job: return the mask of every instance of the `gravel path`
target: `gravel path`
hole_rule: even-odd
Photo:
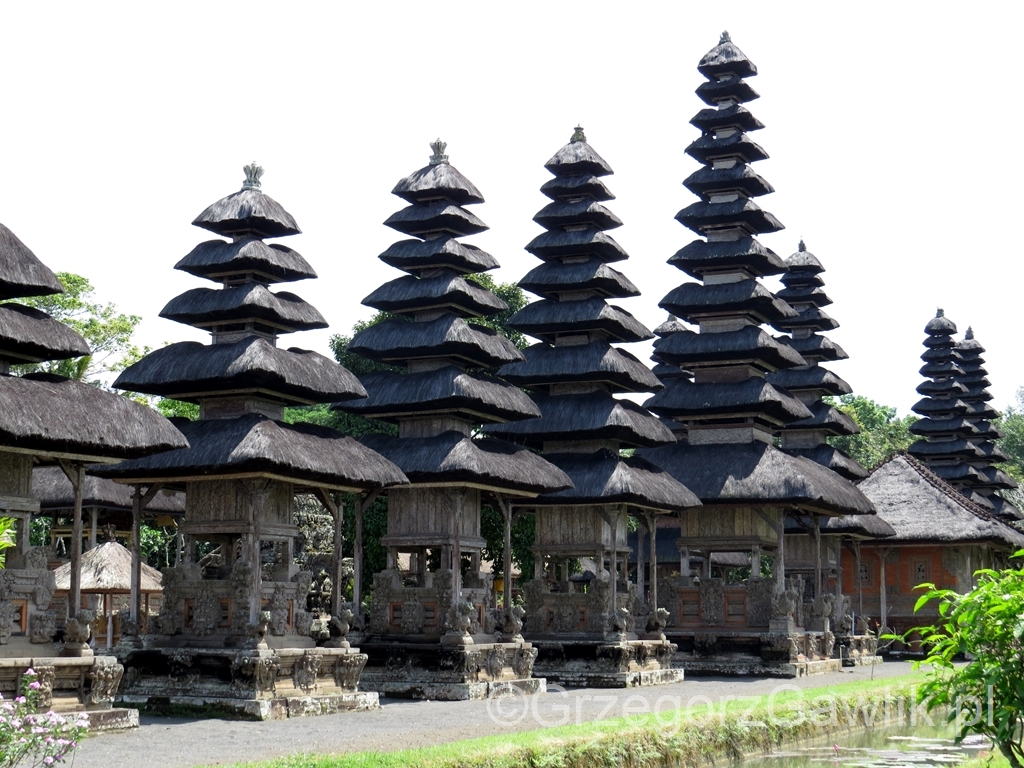
[[[912,671],[908,662],[889,662],[874,668],[855,668],[836,673],[792,680],[724,677],[696,677],[679,684],[626,690],[580,689],[501,701],[426,702],[383,699],[380,710],[277,721],[251,722],[142,716],[141,727],[125,732],[101,734],[88,738],[75,755],[75,768],[182,768],[268,759],[302,752],[335,753],[376,750],[385,751],[438,744],[475,737],[568,724],[573,724],[653,711],[667,711],[689,704],[706,708],[731,697],[762,696],[777,690],[814,687],[866,679],[883,680]]]

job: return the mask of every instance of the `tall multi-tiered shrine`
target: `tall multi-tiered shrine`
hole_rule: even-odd
[[[569,141],[544,166],[554,176],[540,188],[551,201],[533,219],[546,230],[525,248],[543,262],[520,281],[519,286],[540,298],[510,317],[509,326],[539,341],[524,351],[526,360],[505,365],[498,371],[508,382],[530,389],[541,418],[502,425],[491,432],[537,449],[572,479],[574,488],[512,503],[535,516],[535,573],[525,585],[526,635],[539,649],[537,673],[564,683],[616,687],[677,681],[683,670],[670,668],[674,647],[664,639],[664,618],[657,609],[657,581],[632,583],[628,577],[627,518],[634,515],[651,540],[652,574],[657,572],[656,539],[658,517],[700,503],[686,487],[644,459],[622,456],[623,450],[674,443],[674,436],[652,413],[616,394],[658,391],[662,385],[645,364],[613,344],[649,340],[653,335],[629,313],[607,301],[640,295],[636,287],[610,264],[627,259],[627,253],[605,232],[623,223],[603,204],[614,197],[602,179],[613,172],[608,164],[589,144],[579,126]],[[585,560],[595,563],[588,580],[570,566]]]

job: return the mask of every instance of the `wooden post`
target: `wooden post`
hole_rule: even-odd
[[[645,591],[644,554],[644,537],[638,527],[637,534],[637,573],[636,577],[637,593],[642,601],[646,597]],[[646,516],[638,516],[638,521],[642,527],[646,530],[647,526]]]
[[[133,485],[132,502],[132,536],[131,540],[132,568],[130,579],[130,589],[129,612],[130,618],[141,626],[142,605],[141,584],[141,526],[142,512],[160,488],[160,484],[154,484],[143,493],[140,485]]]
[[[331,579],[332,577],[332,588],[330,598],[330,610],[332,617],[337,614],[344,599],[342,581],[343,522],[341,509],[329,492],[323,488],[316,488],[316,496],[332,516],[334,523]]]
[[[813,514],[813,527],[812,531],[815,542],[815,583],[814,596],[816,600],[821,595],[822,589],[821,579],[822,573],[821,539],[820,516]]]
[[[106,637],[107,643],[107,649],[113,648],[113,628],[114,624],[112,610],[112,597],[110,593],[107,593],[104,597],[107,627]]]
[[[458,488],[451,492],[454,519],[453,524],[454,537],[452,543],[451,552],[453,576],[453,601],[457,606],[462,600],[461,551],[461,534],[463,510],[465,495],[465,489]]]
[[[252,567],[252,579],[248,596],[249,608],[249,622],[255,624],[258,620],[262,607],[262,570],[261,545],[262,511],[269,494],[270,480],[244,480],[240,482],[250,498],[248,520],[249,525],[248,542],[249,557]]]
[[[751,578],[760,578],[761,572],[761,546],[759,543],[755,543],[752,547],[751,554]]]
[[[852,545],[855,556],[856,581],[858,602],[858,615],[863,616],[864,611],[863,602],[863,587],[861,575],[861,549],[859,540],[853,540]],[[856,625],[852,630],[856,635]]]
[[[689,584],[690,558],[689,546],[685,546],[680,547],[680,576],[686,578]]]
[[[91,549],[97,547],[97,534],[98,510],[95,506],[90,509],[90,537],[89,548]]]
[[[58,459],[60,466],[72,485],[74,494],[74,502],[70,562],[70,585],[68,605],[68,618],[73,618],[81,607],[81,567],[83,523],[82,518],[82,498],[84,479],[84,465],[63,459]]]
[[[884,634],[886,630],[887,608],[886,579],[886,563],[891,548],[880,548],[877,552],[881,565],[880,582],[880,607],[879,630],[879,635]]]
[[[650,536],[650,570],[651,572],[649,581],[650,587],[650,604],[652,611],[656,611],[658,607],[658,575],[657,570],[658,566],[657,551],[657,524],[658,518],[652,515],[648,515],[647,520]]]
[[[363,499],[356,497],[354,504],[355,527],[353,549],[354,570],[353,593],[353,611],[357,617],[362,617],[362,587],[363,551],[363,529],[364,513],[379,495],[379,491],[372,491]]]
[[[511,577],[512,565],[511,542],[512,508],[510,503],[500,494],[494,494],[504,517],[504,541],[503,564],[503,597],[502,604],[504,612],[508,613],[511,608],[512,576]]]
[[[776,580],[775,591],[778,595],[784,593],[786,589],[785,572],[785,549],[784,520],[776,528],[778,539],[778,546],[776,556],[773,565]]]

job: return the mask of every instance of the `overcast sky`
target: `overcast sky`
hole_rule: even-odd
[[[488,202],[472,208],[492,229],[468,240],[499,258],[498,281],[515,282],[538,262],[522,249],[541,230],[531,218],[547,201],[537,190],[550,176],[542,166],[581,123],[591,144],[617,172],[606,181],[618,198],[608,205],[625,223],[612,234],[632,256],[619,266],[644,295],[618,302],[653,329],[666,315],[657,305],[671,287],[690,279],[665,261],[694,237],[672,217],[695,199],[680,183],[699,166],[683,152],[699,133],[687,122],[699,109],[697,63],[725,29],[761,71],[751,82],[762,98],[747,106],[768,127],[752,136],[772,157],[754,166],[778,191],[757,201],[788,228],[760,239],[785,258],[803,237],[826,268],[827,311],[842,324],[829,335],[847,350],[851,360],[829,366],[863,395],[907,412],[916,399],[924,326],[940,305],[963,332],[971,324],[986,353],[995,406],[1004,408],[1024,381],[1024,357],[1020,354],[1021,250],[1017,227],[1023,160],[1018,143],[1021,3],[527,2],[513,3],[19,3],[6,6],[0,60],[4,91],[0,139],[0,217],[50,268],[86,275],[101,299],[144,318],[137,338],[149,346],[209,336],[156,316],[170,297],[204,283],[171,267],[208,234],[189,224],[206,206],[241,187],[243,165],[255,159],[266,169],[262,189],[293,213],[304,233],[286,240],[316,268],[320,279],[285,286],[321,309],[332,330],[286,336],[280,343],[328,352],[327,337],[372,314],[359,301],[380,284],[401,274],[375,258],[400,235],[380,223],[405,204],[389,192],[399,179],[427,163],[431,139],[447,140],[451,162],[480,188]],[[632,344],[629,349],[646,360],[649,348]]]

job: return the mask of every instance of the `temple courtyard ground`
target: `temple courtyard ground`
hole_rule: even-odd
[[[75,755],[75,768],[137,768],[141,765],[165,768],[217,765],[268,759],[301,753],[338,753],[368,751],[385,751],[433,745],[489,735],[595,721],[651,712],[668,713],[680,707],[693,706],[701,715],[739,697],[755,697],[843,683],[874,679],[883,687],[887,679],[912,672],[909,662],[889,662],[875,667],[858,667],[830,674],[790,680],[749,678],[693,677],[680,684],[625,690],[589,689],[554,690],[546,694],[498,701],[429,702],[382,699],[380,710],[277,721],[258,722],[142,716],[140,728],[125,732],[100,734],[87,738]],[[793,716],[785,706],[779,710],[780,719]],[[666,714],[666,728],[674,718]]]

